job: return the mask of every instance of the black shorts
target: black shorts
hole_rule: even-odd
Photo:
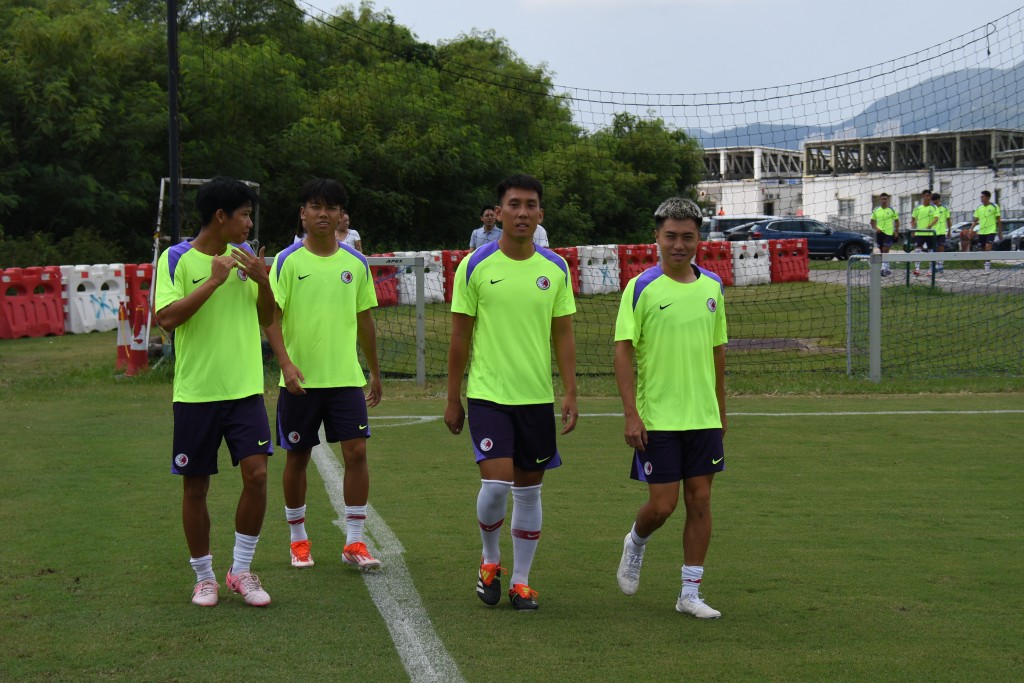
[[[895,240],[895,235],[888,235],[882,232],[876,232],[876,243],[879,248],[890,248],[894,244]]]
[[[173,402],[174,423],[171,473],[189,476],[204,476],[218,473],[217,456],[222,439],[227,443],[234,467],[249,455],[272,454],[271,435],[262,393],[245,398],[210,402],[193,403]]]
[[[670,483],[689,478],[720,472],[725,469],[722,432],[720,428],[677,431],[648,431],[648,441],[645,452],[635,451],[630,474],[632,479],[649,483]]]
[[[556,445],[556,426],[553,404],[505,405],[479,399],[469,398],[468,403],[468,420],[476,458],[476,462],[494,458],[513,458],[514,465],[523,470],[536,471],[555,468],[562,464]]]
[[[359,438],[369,438],[370,434],[365,397],[360,387],[321,388],[307,389],[305,394],[293,395],[282,386],[277,407],[278,446],[290,451],[307,451],[320,443],[319,434],[320,424],[324,425],[326,440],[331,443]]]
[[[934,251],[936,243],[936,236],[931,235],[929,236],[915,236],[915,247],[927,251]]]
[[[997,236],[997,233],[990,233],[986,234],[978,234],[978,243],[981,248],[989,244],[993,244]]]

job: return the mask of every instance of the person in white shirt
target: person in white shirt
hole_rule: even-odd
[[[360,234],[356,230],[349,227],[350,223],[350,217],[347,211],[343,210],[341,216],[339,224],[335,231],[336,238],[339,242],[351,246],[362,254],[362,247]]]
[[[538,224],[533,237],[533,243],[537,246],[548,248],[549,246],[549,242],[547,233],[543,226]]]

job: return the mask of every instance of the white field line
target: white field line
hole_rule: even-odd
[[[363,577],[373,601],[385,622],[399,655],[412,682],[460,682],[464,680],[455,662],[447,651],[434,629],[402,557],[404,549],[399,540],[381,517],[371,505],[367,505],[366,532],[365,541],[372,554],[382,561],[383,569],[378,572],[363,573]],[[320,432],[321,444],[312,450],[312,458],[323,479],[332,504],[338,516],[334,523],[345,533],[343,485],[343,466],[327,444],[322,427]]]
[[[990,410],[914,410],[892,411],[830,411],[796,412],[728,412],[728,417],[812,417],[857,416],[906,415],[975,415],[1020,414],[1024,413],[1024,409],[994,409]],[[373,419],[373,427],[387,427],[417,425],[442,419],[442,416],[427,416],[395,415],[393,416],[381,416]],[[623,413],[617,412],[608,413],[581,413],[580,418],[611,417],[623,417]]]

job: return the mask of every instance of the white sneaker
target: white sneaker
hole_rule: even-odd
[[[624,541],[622,553],[616,576],[619,588],[627,595],[634,595],[638,590],[644,553],[643,546],[639,553],[631,552],[631,534],[627,534]]]
[[[196,583],[194,587],[191,602],[195,605],[207,607],[218,605],[218,593],[219,585],[215,580],[207,579]]]
[[[710,619],[721,617],[721,612],[712,608],[705,603],[698,594],[685,594],[681,592],[676,605],[676,611],[685,614],[689,614],[700,619]]]
[[[250,571],[241,572],[237,575],[232,573],[232,569],[229,569],[226,576],[226,585],[233,591],[242,595],[247,604],[260,607],[269,605],[271,601],[269,594],[262,587],[259,579],[255,574]]]

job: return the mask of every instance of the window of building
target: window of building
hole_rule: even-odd
[[[839,206],[838,214],[841,216],[853,216],[855,211],[855,199],[851,198],[842,198],[838,200]]]

